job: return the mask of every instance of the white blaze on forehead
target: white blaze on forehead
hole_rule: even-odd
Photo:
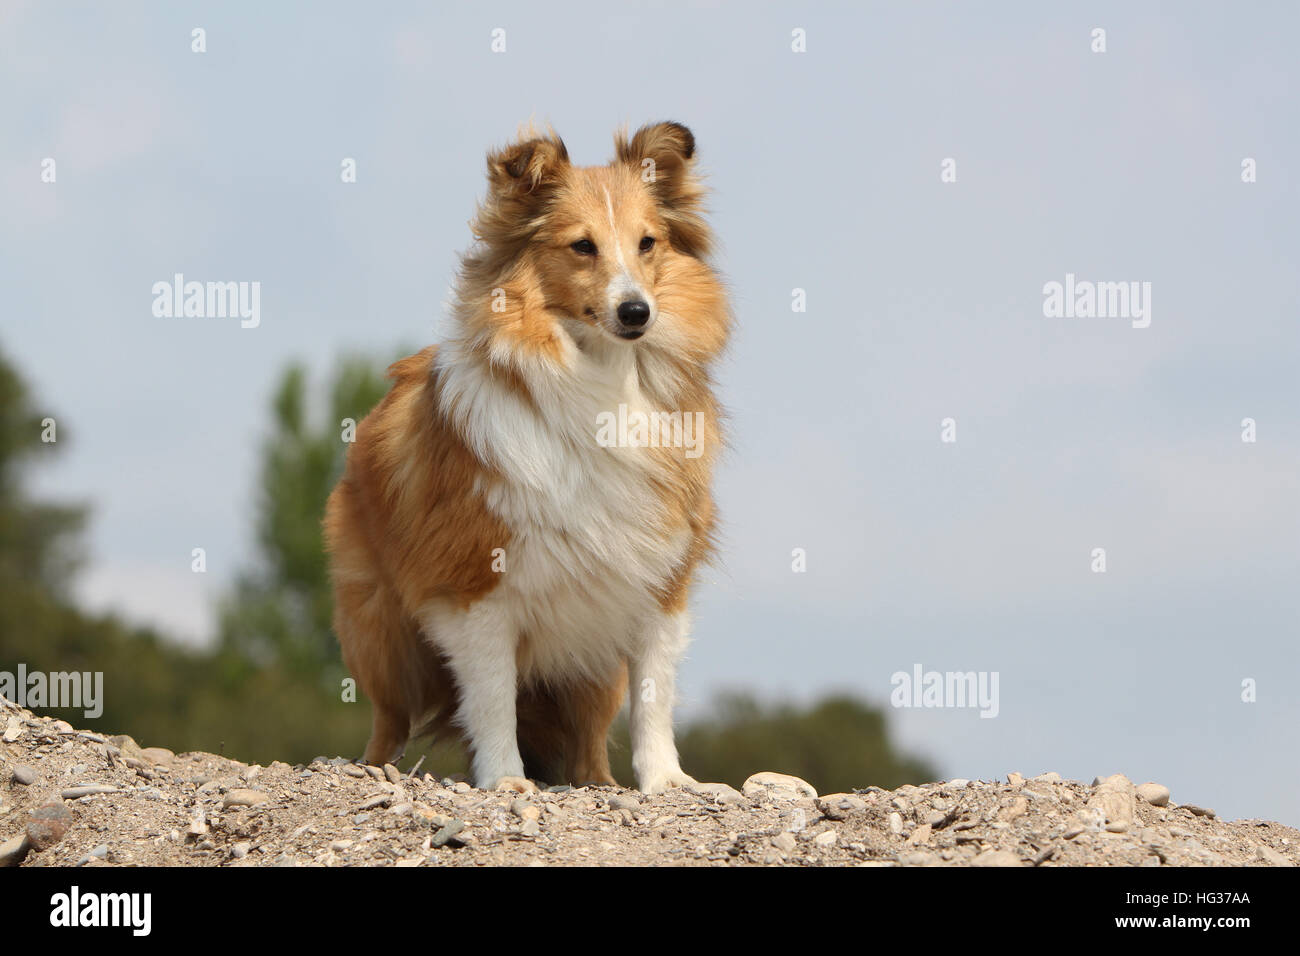
[[[610,194],[607,187],[602,187],[605,196],[605,200],[611,228],[614,238],[614,242],[616,253],[620,266],[626,275],[627,268],[619,240],[617,227]]]

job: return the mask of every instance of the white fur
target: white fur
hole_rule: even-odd
[[[439,352],[443,406],[480,459],[502,477],[480,477],[479,488],[488,507],[511,531],[501,583],[466,611],[437,601],[420,611],[425,636],[446,653],[465,703],[460,719],[475,749],[474,777],[477,787],[495,787],[502,776],[521,776],[514,712],[516,680],[559,684],[576,677],[607,679],[626,661],[633,676],[633,761],[642,789],[655,791],[687,781],[677,764],[671,721],[675,669],[687,636],[685,615],[665,616],[656,595],[682,565],[691,540],[688,528],[668,529],[664,507],[648,483],[650,459],[641,448],[603,447],[596,442],[597,415],[625,403],[633,410],[657,411],[656,397],[645,394],[633,345],[606,340],[565,345],[560,363],[546,365],[535,359],[514,366],[526,378],[535,406],[497,384],[467,352],[467,344],[452,342]],[[647,678],[655,683],[655,700],[639,702],[639,683]],[[526,633],[528,654],[515,663],[516,646]]]

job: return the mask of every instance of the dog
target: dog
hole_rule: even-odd
[[[471,225],[477,243],[462,257],[452,309],[454,330],[445,341],[392,364],[390,392],[357,427],[343,475],[327,502],[324,526],[335,604],[334,624],[345,662],[374,707],[365,762],[396,761],[412,737],[451,735],[469,747],[472,784],[481,789],[533,790],[533,781],[614,784],[606,749],[609,727],[629,695],[632,762],[640,791],[654,793],[695,782],[681,768],[672,728],[676,670],[688,639],[688,596],[696,570],[715,552],[716,517],[710,482],[723,435],[710,369],[726,345],[733,319],[723,282],[710,263],[712,234],[705,220],[694,135],[681,123],[663,122],[615,136],[615,158],[603,167],[576,167],[556,133],[527,129],[487,158],[488,188]],[[695,426],[692,441],[678,441],[681,419]]]

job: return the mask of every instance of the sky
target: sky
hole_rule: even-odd
[[[0,0],[0,343],[60,425],[58,454],[31,475],[39,494],[93,505],[81,600],[198,643],[212,636],[215,601],[252,559],[256,469],[276,376],[298,359],[321,384],[344,353],[390,355],[444,334],[449,286],[483,182],[484,154],[531,118],[556,127],[577,163],[605,163],[616,127],[673,118],[693,128],[738,328],[717,380],[732,426],[715,491],[724,522],[720,560],[696,588],[694,641],[682,672],[683,716],[702,711],[717,690],[744,688],[800,702],[845,690],[887,707],[895,740],[955,778],[1055,771],[1077,780],[1121,772],[1220,813],[1300,824],[1300,649],[1300,387],[1297,383],[1300,139],[1295,4],[610,4],[46,3]],[[154,316],[152,286],[179,273],[196,280],[260,282],[261,322]],[[998,674],[997,716],[968,707],[891,707],[894,674],[926,671]],[[1146,315],[1049,315],[1045,285],[1072,282],[1138,283]],[[207,573],[190,571],[194,547],[206,549]]]

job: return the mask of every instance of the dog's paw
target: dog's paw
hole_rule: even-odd
[[[490,789],[501,791],[508,791],[520,793],[531,793],[540,791],[537,785],[531,780],[518,776],[503,776],[498,779]]]
[[[646,795],[655,795],[670,789],[696,784],[697,780],[677,768],[669,771],[650,774],[639,781],[639,790]]]

